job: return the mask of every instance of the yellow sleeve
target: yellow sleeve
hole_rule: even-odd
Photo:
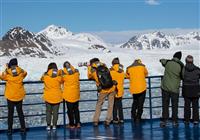
[[[27,72],[25,70],[23,73],[23,74],[24,79],[27,75]]]
[[[93,67],[89,66],[88,65],[87,72],[88,79],[94,79],[94,77],[92,72],[92,68]]]
[[[127,68],[125,77],[128,79],[130,78],[129,72]]]
[[[144,70],[145,76],[148,76],[148,69],[147,71],[146,67],[144,67],[145,71]]]
[[[6,81],[7,81],[7,74],[5,70],[2,74],[1,76],[0,74],[0,79]]]
[[[43,76],[39,79],[42,81],[44,81],[44,75],[41,75]]]

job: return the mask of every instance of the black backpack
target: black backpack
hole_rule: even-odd
[[[98,66],[96,70],[98,79],[101,87],[101,89],[107,89],[112,87],[113,85],[113,83],[111,75],[109,70],[105,65],[101,65],[99,66]]]

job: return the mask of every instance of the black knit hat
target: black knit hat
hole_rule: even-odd
[[[96,62],[97,62],[101,61],[97,58],[94,58],[90,60],[90,65]]]
[[[119,58],[117,57],[112,60],[112,65],[116,64],[120,64]]]
[[[65,61],[63,65],[63,68],[69,67],[71,65],[69,61]]]
[[[49,64],[47,70],[47,71],[51,69],[56,69],[57,70],[58,69],[56,63],[53,62]]]
[[[177,59],[181,60],[182,54],[182,53],[183,52],[179,51],[177,52],[172,56],[175,58],[179,58]]]
[[[18,62],[16,58],[14,58],[10,60],[8,64],[8,68],[11,68],[13,66],[17,66],[18,64]]]

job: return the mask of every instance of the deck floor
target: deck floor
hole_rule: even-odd
[[[59,128],[55,131],[48,132],[43,128],[31,129],[27,131],[26,135],[21,135],[20,132],[15,132],[12,136],[8,136],[5,132],[1,132],[0,135],[0,140],[55,140],[69,140],[71,139],[76,140],[80,139],[87,140],[110,140],[114,139],[125,140],[133,140],[131,139],[138,140],[180,140],[199,140],[200,138],[200,128],[197,126],[194,127],[193,124],[188,125],[190,126],[186,126],[181,122],[179,123],[179,127],[177,128],[172,127],[170,122],[169,125],[165,128],[160,128],[159,124],[159,120],[155,120],[151,123],[150,121],[145,121],[143,122],[139,125],[132,123],[132,121],[128,121],[121,125],[112,125],[112,123],[109,127],[105,127],[103,126],[105,125],[101,124],[97,127],[93,127],[91,123],[86,124],[82,124],[82,127],[79,129],[69,129]]]

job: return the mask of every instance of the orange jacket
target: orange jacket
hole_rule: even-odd
[[[71,65],[70,66],[70,67],[73,73],[71,74],[70,74],[65,67],[62,71],[62,75],[64,83],[63,97],[64,99],[65,100],[72,103],[75,102],[79,101],[80,99],[80,86],[79,75],[80,75],[78,70],[76,69]]]
[[[140,62],[136,62],[136,63],[134,62],[133,64],[128,67],[127,68],[126,72],[126,76],[129,80],[130,78],[130,87],[129,89],[131,94],[139,94],[146,90],[146,80],[145,78],[148,74],[148,72],[145,66],[146,65],[144,65]]]
[[[51,69],[41,77],[41,79],[44,83],[44,90],[43,99],[47,102],[52,104],[56,104],[62,102],[62,93],[61,86],[62,82],[61,71],[59,71],[57,72],[57,76],[55,77],[52,76],[53,70],[54,69]]]
[[[123,66],[118,64],[116,64],[110,68],[110,72],[112,77],[112,81],[113,80],[117,82],[117,92],[115,96],[117,98],[119,98],[123,96],[124,92],[124,82],[125,74],[123,70]]]
[[[97,75],[95,68],[97,68],[97,64],[96,66],[95,62],[92,66],[88,66],[88,72],[87,76],[88,74],[88,79],[90,79],[95,80],[97,87],[100,85]],[[114,92],[116,89],[115,85],[113,85],[113,87],[106,89],[99,90],[101,91],[99,92],[104,94],[105,93],[106,94]]]
[[[27,72],[22,69],[21,68],[17,66],[16,68],[16,72],[17,74],[18,75],[14,76],[12,70],[7,68],[2,74],[1,76],[0,74],[0,79],[4,80],[5,82],[6,80],[6,85],[4,94],[6,99],[10,100],[11,101],[19,101],[23,100],[23,99],[25,96],[25,90],[23,84],[23,79],[26,77],[27,73]]]

